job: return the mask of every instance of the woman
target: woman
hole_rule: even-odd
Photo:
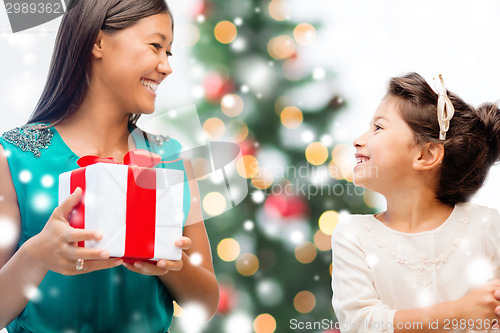
[[[166,332],[171,323],[174,299],[180,304],[195,302],[204,305],[209,319],[215,313],[218,303],[218,287],[213,270],[210,249],[199,205],[196,183],[186,182],[184,193],[184,237],[175,244],[184,250],[180,261],[159,260],[156,265],[144,262],[124,263],[122,259],[110,258],[106,250],[77,248],[77,242],[87,240],[97,240],[103,237],[95,231],[70,228],[67,217],[81,199],[81,189],[77,190],[57,208],[57,180],[60,173],[76,169],[78,157],[89,155],[111,157],[120,162],[130,148],[159,149],[167,159],[179,153],[181,145],[174,139],[152,137],[136,128],[135,124],[140,114],[153,112],[157,86],[172,72],[169,63],[173,37],[172,17],[164,0],[73,0],[64,16],[57,37],[47,83],[37,106],[27,125],[4,133],[0,141],[0,216],[12,223],[20,233],[19,241],[0,249],[0,328],[7,326],[8,332]],[[192,172],[189,162],[173,161],[167,167],[185,170],[187,180]],[[193,252],[202,256],[201,264],[193,265],[188,258]]]

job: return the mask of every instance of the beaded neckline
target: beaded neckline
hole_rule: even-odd
[[[37,124],[33,125],[26,125],[21,127],[17,127],[11,130],[4,133],[3,138],[8,142],[13,144],[21,149],[21,150],[33,153],[34,157],[39,158],[41,155],[41,149],[46,149],[50,146],[54,133],[50,128],[42,127],[41,128],[41,124]]]
[[[23,151],[32,152],[34,157],[40,158],[42,149],[47,149],[50,145],[55,133],[59,136],[59,138],[65,147],[72,153],[77,156],[67,145],[54,127],[46,127],[50,124],[39,123],[35,124],[30,124],[15,128],[4,133],[2,136],[6,141],[18,147]],[[140,131],[146,135],[148,141],[158,147],[162,147],[163,143],[169,141],[170,137],[169,136],[155,135]]]

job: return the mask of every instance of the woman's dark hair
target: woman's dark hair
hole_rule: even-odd
[[[500,110],[497,104],[485,103],[476,108],[466,103],[454,93],[448,91],[448,95],[455,109],[455,113],[450,122],[450,126],[446,136],[446,140],[439,140],[439,126],[437,116],[437,95],[422,76],[416,73],[410,73],[404,76],[392,78],[389,83],[387,95],[399,98],[398,109],[402,117],[414,133],[417,144],[424,144],[430,142],[444,144],[444,156],[440,170],[439,184],[436,193],[438,200],[449,205],[467,201],[482,185],[490,168],[500,157]]]
[[[90,83],[91,67],[91,53],[100,30],[106,33],[110,34],[129,27],[133,25],[143,18],[158,14],[167,13],[173,18],[165,0],[72,0],[69,5],[60,25],[56,39],[48,76],[44,89],[35,109],[27,123],[49,122],[55,125],[72,114],[79,108],[85,97]],[[140,116],[131,114],[128,122],[134,126]]]

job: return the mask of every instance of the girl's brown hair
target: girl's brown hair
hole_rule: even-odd
[[[430,142],[444,144],[444,153],[436,195],[438,200],[449,205],[467,201],[482,185],[490,168],[500,157],[500,110],[497,104],[485,103],[476,108],[468,104],[455,94],[448,91],[448,95],[455,109],[455,113],[450,122],[450,126],[446,136],[446,140],[439,140],[439,126],[437,118],[437,103],[438,97],[423,77],[416,73],[410,73],[404,76],[392,78],[389,83],[387,94],[401,99],[398,108],[402,117],[414,133],[417,144],[424,144]]]

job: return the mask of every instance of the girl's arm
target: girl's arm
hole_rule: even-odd
[[[70,227],[67,217],[72,209],[80,200],[81,190],[69,197],[60,207],[56,208],[42,232],[28,240],[16,251],[19,239],[18,235],[21,229],[21,221],[17,198],[4,150],[0,144],[0,224],[6,224],[7,229],[12,229],[14,239],[7,244],[0,244],[0,329],[8,325],[24,308],[29,300],[28,295],[39,286],[49,269],[66,275],[81,273],[75,270],[77,258],[90,259],[108,258],[107,254],[95,249],[78,249],[71,243],[83,240],[96,240],[95,232],[89,231],[77,230]],[[85,262],[84,272],[111,267],[115,265],[116,260],[111,259],[92,262]]]
[[[337,316],[343,333],[385,332],[383,333],[402,332],[451,332],[453,320],[464,323],[470,319],[474,320],[476,329],[493,326],[492,320],[498,318],[494,313],[495,307],[500,303],[494,297],[494,290],[500,288],[500,282],[496,280],[475,289],[467,294],[459,300],[440,303],[429,307],[401,310],[392,309],[378,298],[367,262],[366,256],[361,246],[352,222],[342,222],[337,226],[332,237],[333,264],[332,285],[334,295],[332,301]],[[467,328],[472,328],[470,320]],[[389,271],[387,279],[391,279]]]

